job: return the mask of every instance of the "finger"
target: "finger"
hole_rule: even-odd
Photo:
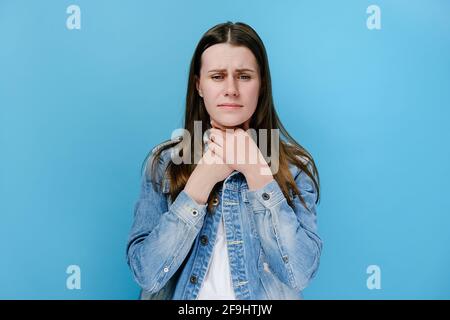
[[[205,160],[206,163],[211,165],[214,164],[224,164],[224,162],[221,155],[220,150],[217,145],[212,144],[214,143],[209,143],[211,144],[208,144],[208,150],[206,155],[205,156],[206,159]]]
[[[224,155],[223,148],[214,142],[209,142],[208,144],[208,148],[210,149],[212,153],[220,157],[221,158],[223,158],[223,153]]]
[[[208,148],[208,150],[205,154],[201,159],[200,162],[203,164],[211,165],[220,163],[220,159],[222,159],[216,154],[215,154],[213,150],[215,148]]]
[[[211,141],[223,147],[224,143],[224,138],[223,133],[219,130],[214,132],[212,130],[209,139],[209,141]]]
[[[213,160],[215,164],[223,164],[225,163],[222,157],[220,156],[216,153],[212,155]]]

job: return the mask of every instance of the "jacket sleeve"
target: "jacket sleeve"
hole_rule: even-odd
[[[302,170],[294,179],[309,210],[304,207],[297,195],[294,200],[295,210],[290,207],[277,182],[273,180],[260,189],[248,192],[248,197],[254,213],[255,223],[268,264],[273,273],[284,283],[293,289],[299,291],[304,289],[315,275],[319,266],[320,257],[322,249],[322,242],[317,232],[316,213],[316,202],[317,191],[312,181]]]
[[[159,291],[176,272],[188,254],[197,235],[202,227],[206,211],[206,205],[200,205],[183,190],[168,208],[168,202],[165,195],[161,192],[161,188],[154,188],[152,183],[145,173],[141,180],[141,190],[139,198],[134,207],[134,220],[129,235],[126,248],[126,258],[134,279],[146,293],[154,293]]]

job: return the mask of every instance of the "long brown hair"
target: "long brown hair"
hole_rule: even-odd
[[[206,32],[200,40],[196,48],[191,61],[187,89],[184,129],[188,131],[193,138],[194,134],[194,121],[201,121],[202,133],[211,127],[209,115],[203,101],[196,89],[196,79],[200,77],[201,55],[207,48],[215,44],[226,43],[237,46],[244,46],[250,49],[256,58],[260,71],[261,85],[257,108],[251,118],[249,127],[259,132],[259,129],[279,129],[280,133],[279,150],[279,166],[274,178],[278,183],[290,206],[295,207],[290,192],[294,198],[297,194],[302,204],[308,209],[288,167],[289,162],[306,173],[312,180],[317,191],[316,204],[319,200],[319,175],[313,159],[309,152],[293,139],[282,124],[275,110],[272,93],[271,79],[266,51],[262,41],[255,31],[247,24],[239,22],[234,23],[228,22],[216,25]],[[165,173],[170,182],[169,194],[173,201],[183,189],[196,165],[192,158],[190,163],[176,164],[171,160],[165,169]],[[155,151],[150,169],[145,172],[151,176],[155,187],[161,182],[155,180],[157,167],[162,151],[174,146],[179,141],[169,141]],[[218,183],[213,189],[208,200],[208,208],[211,209],[211,204],[220,184]],[[267,149],[271,151],[271,135],[267,134]],[[190,150],[194,150],[194,139],[191,139]]]

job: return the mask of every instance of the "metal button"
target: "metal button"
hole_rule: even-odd
[[[270,195],[268,193],[264,193],[263,192],[262,197],[264,200],[269,200],[270,199]]]
[[[194,275],[190,277],[190,281],[192,284],[196,284],[197,282],[197,277]]]
[[[163,269],[166,274],[169,270],[169,269],[170,268],[166,267]]]
[[[207,236],[206,235],[202,235],[200,239],[201,244],[203,245],[207,245],[209,241]]]
[[[195,216],[199,215],[198,214],[198,210],[194,209],[192,211],[192,215]]]
[[[217,206],[219,202],[219,199],[216,197],[215,197],[212,202],[213,207],[214,206]]]
[[[284,256],[283,259],[284,262],[287,263],[289,261],[288,256]]]

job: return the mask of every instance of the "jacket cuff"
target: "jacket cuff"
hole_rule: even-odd
[[[255,209],[270,209],[274,207],[282,201],[285,197],[276,180],[272,180],[272,181],[266,184],[266,185],[259,189],[247,192],[249,201],[254,208]]]
[[[194,200],[183,190],[182,190],[172,204],[170,208],[174,213],[180,217],[180,219],[193,226],[195,226],[202,220],[206,213],[206,209],[207,205],[200,205]]]

